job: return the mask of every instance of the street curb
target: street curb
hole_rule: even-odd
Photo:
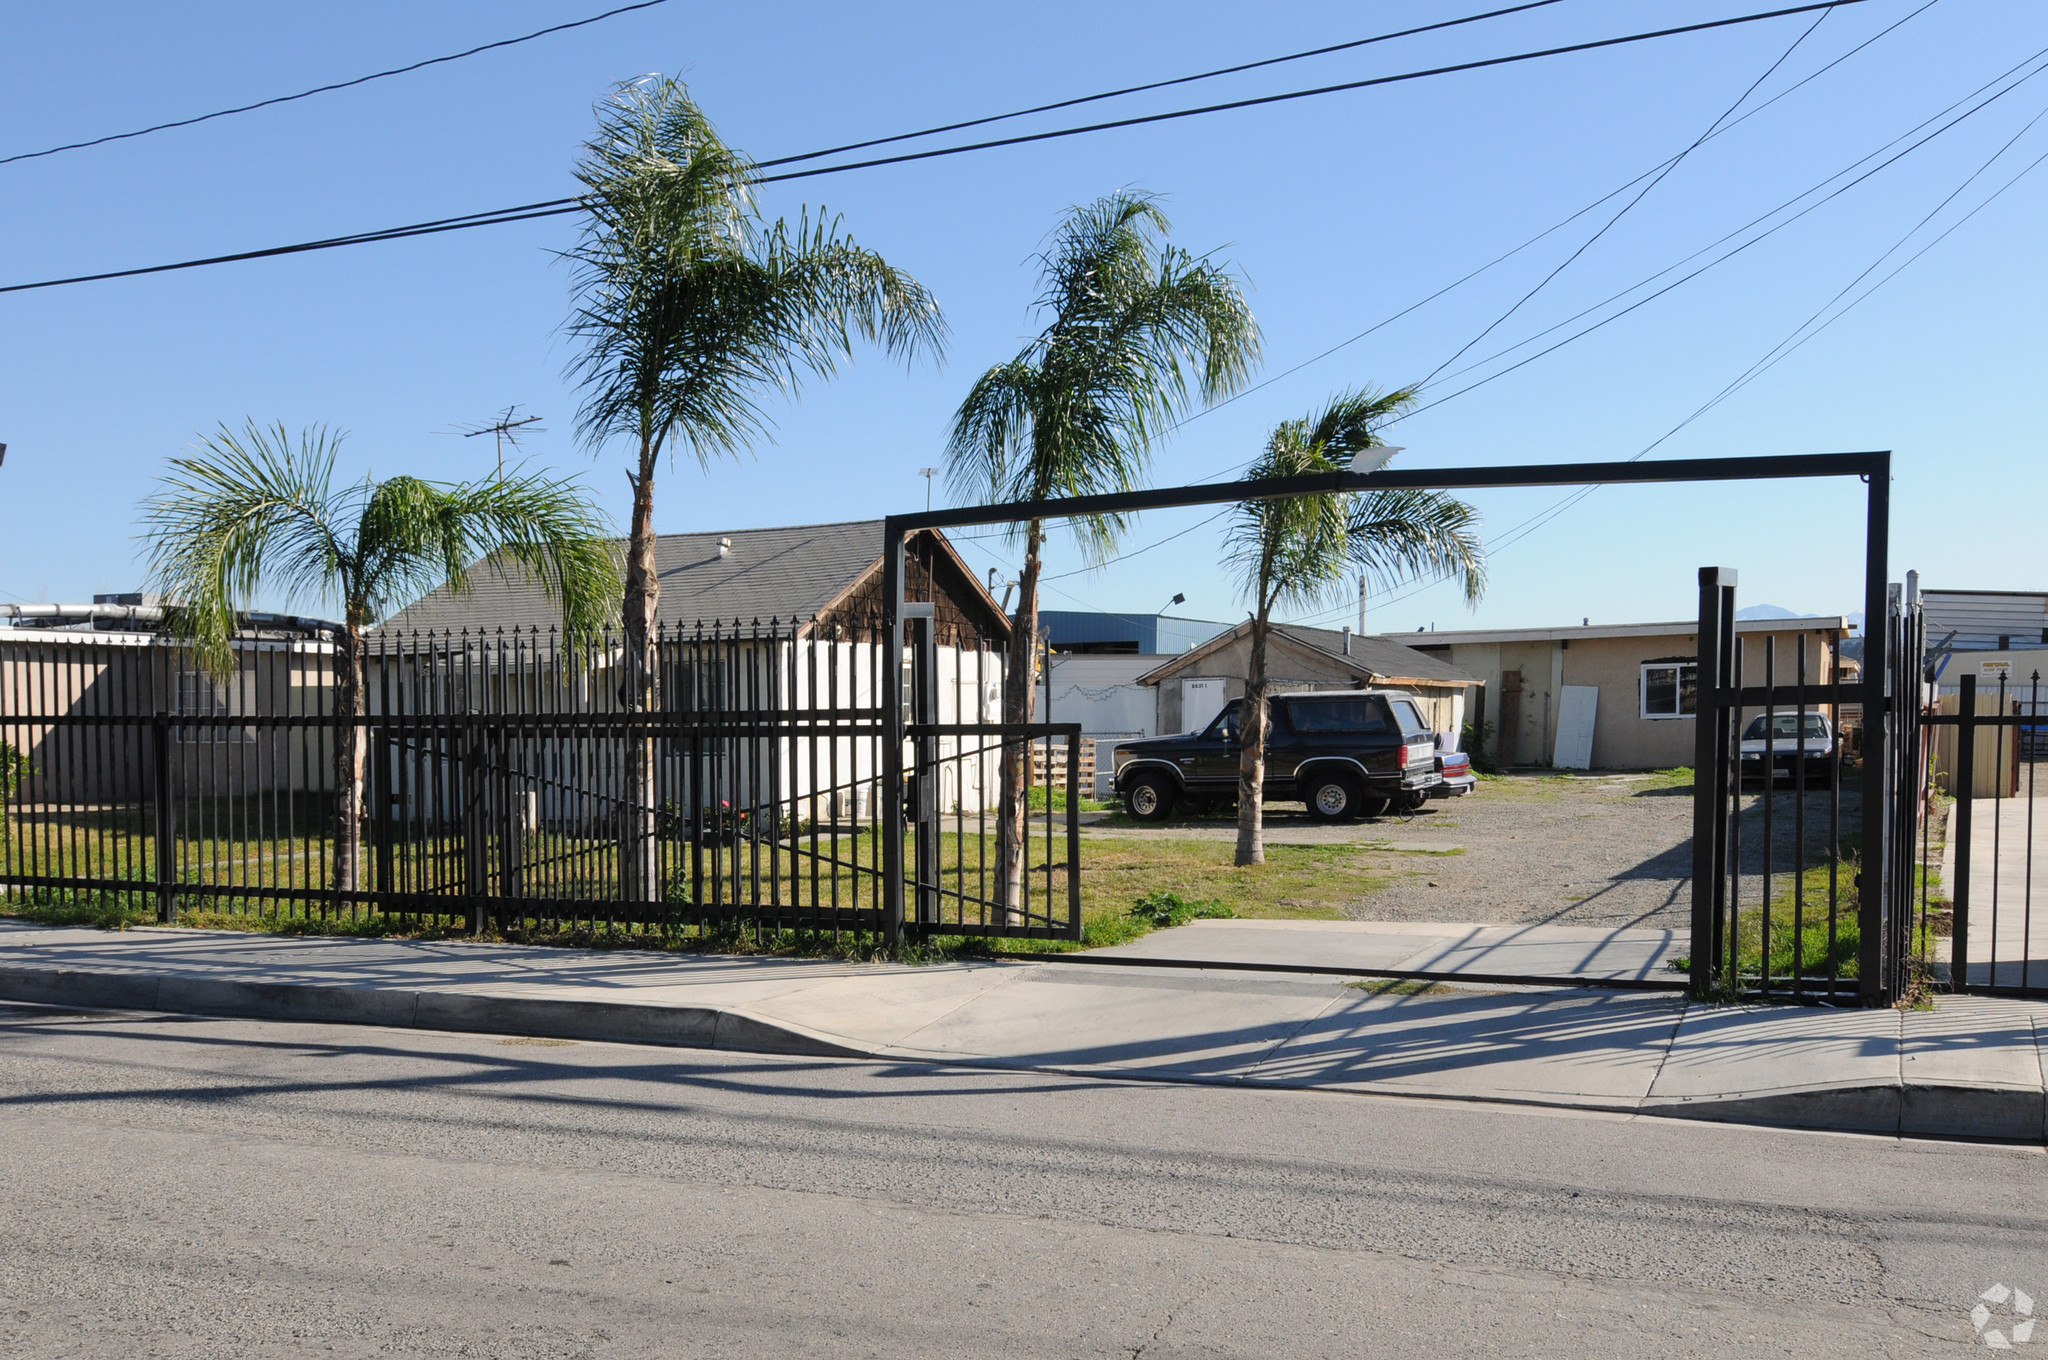
[[[1679,1098],[1645,1098],[1637,1107],[1639,1113],[1650,1116],[1845,1132],[2032,1143],[2048,1143],[2048,1095],[2041,1090],[2013,1087],[1968,1087],[1896,1082]]]
[[[178,1013],[305,1023],[356,1024],[403,1029],[542,1037],[791,1056],[914,1062],[932,1065],[1052,1073],[1101,1080],[1302,1090],[1493,1104],[1880,1135],[1972,1139],[2031,1144],[2048,1143],[2048,1092],[2021,1087],[1969,1087],[1895,1082],[1615,1101],[1504,1092],[1488,1095],[1361,1085],[1325,1086],[1235,1074],[1206,1076],[1124,1069],[1102,1064],[1080,1066],[858,1046],[846,1040],[735,1009],[558,999],[541,996],[268,982],[17,966],[0,968],[0,1000],[78,1008]]]
[[[0,1000],[61,1006],[182,1013],[305,1023],[359,1024],[408,1029],[503,1034],[814,1057],[869,1058],[873,1052],[804,1028],[734,1010],[479,993],[261,982],[59,969],[0,967]]]

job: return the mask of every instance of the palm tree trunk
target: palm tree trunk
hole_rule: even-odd
[[[643,436],[637,477],[633,479],[634,500],[626,569],[623,624],[626,704],[635,711],[646,711],[654,704],[655,646],[659,582],[656,569],[653,512],[654,477],[658,456],[658,440]],[[649,902],[661,899],[656,828],[656,765],[653,739],[630,736],[626,741],[625,780],[620,811],[620,892],[625,901]]]
[[[1031,747],[1020,738],[1006,738],[1003,743],[998,824],[998,876],[1002,886],[1002,902],[1007,925],[1022,925],[1025,915],[1024,850],[1028,827],[1026,788],[1030,775]],[[1002,719],[1005,724],[1028,724],[1032,719],[1038,651],[1038,590],[1044,534],[1041,520],[1028,523],[1026,559],[1019,580],[1020,597],[1013,623],[1009,660],[1005,668]]]
[[[364,733],[354,720],[364,715],[362,640],[363,619],[352,603],[347,609],[345,626],[337,641],[335,661],[337,723],[334,750],[335,821],[333,886],[338,894],[358,891],[361,836],[364,806]],[[338,915],[347,899],[336,898],[335,908]]]
[[[1240,717],[1240,749],[1238,802],[1238,833],[1235,862],[1238,867],[1265,863],[1263,843],[1263,782],[1266,759],[1267,707],[1267,646],[1269,634],[1270,605],[1264,602],[1253,619],[1250,634],[1250,656],[1245,694]]]

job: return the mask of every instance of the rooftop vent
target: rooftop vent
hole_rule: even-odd
[[[723,558],[729,556],[732,548],[732,540],[728,537],[721,537],[718,542],[717,553],[718,557]]]

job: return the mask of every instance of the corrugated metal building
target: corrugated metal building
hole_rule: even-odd
[[[2048,591],[1978,591],[1928,589],[1921,592],[1931,645],[1942,642],[1952,631],[1955,637],[1947,644],[1957,650],[2011,650],[2048,646]]]

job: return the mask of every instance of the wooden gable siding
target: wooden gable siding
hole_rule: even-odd
[[[978,641],[999,647],[1009,635],[1009,621],[990,606],[978,583],[963,570],[957,558],[929,533],[920,533],[912,537],[906,557],[905,600],[934,603],[940,645],[973,647]],[[877,562],[849,591],[820,614],[815,626],[822,634],[866,641],[879,640],[883,609],[881,564]]]

